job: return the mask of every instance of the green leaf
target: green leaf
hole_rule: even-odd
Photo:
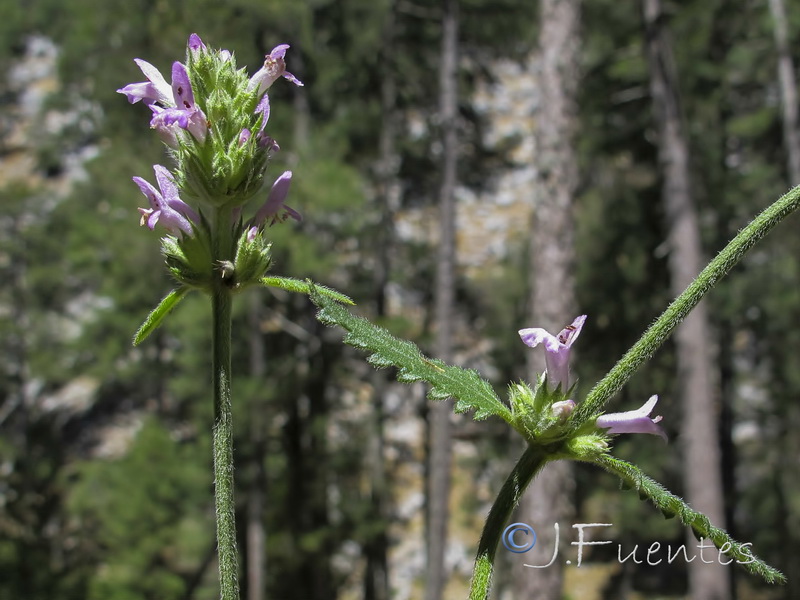
[[[646,475],[637,467],[625,461],[609,455],[601,455],[591,461],[622,479],[623,483],[629,485],[638,492],[642,499],[648,499],[668,518],[677,515],[684,524],[691,527],[696,537],[710,540],[718,548],[726,548],[724,553],[752,573],[761,577],[768,583],[786,583],[786,577],[779,571],[755,556],[749,549],[750,544],[744,544],[736,541],[725,531],[712,525],[705,515],[694,510],[683,500],[667,490],[660,484]]]
[[[493,415],[500,417],[510,423],[512,419],[512,413],[497,396],[488,382],[480,377],[476,371],[448,365],[438,360],[425,357],[413,343],[394,337],[385,329],[371,323],[365,319],[351,314],[347,309],[324,295],[316,286],[311,286],[310,297],[320,309],[317,316],[320,321],[328,325],[338,325],[348,332],[344,339],[346,343],[372,353],[368,358],[369,362],[379,368],[390,366],[398,366],[397,380],[404,383],[425,381],[433,385],[427,396],[433,400],[441,400],[452,397],[457,400],[454,409],[458,413],[474,410],[474,419],[481,420]]]
[[[148,316],[135,335],[133,341],[134,346],[138,345],[152,333],[169,313],[185,296],[190,288],[186,287],[182,287],[171,291],[158,305]]]
[[[262,277],[259,282],[266,286],[275,287],[289,291],[310,295],[312,286],[321,295],[326,296],[344,304],[351,305],[356,305],[349,297],[337,291],[327,287],[293,278],[283,277]]]

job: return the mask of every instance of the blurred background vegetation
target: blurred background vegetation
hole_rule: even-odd
[[[164,70],[183,55],[187,36],[195,31],[211,46],[231,49],[252,74],[273,46],[289,42],[288,66],[306,85],[302,90],[278,83],[272,88],[269,133],[281,143],[271,173],[294,169],[290,204],[304,214],[304,222],[273,228],[275,273],[319,281],[345,291],[358,302],[358,310],[431,351],[439,162],[438,72],[442,10],[433,0],[251,0],[170,2],[163,0],[9,0],[0,6],[0,274],[0,342],[4,359],[0,365],[0,598],[117,600],[213,599],[217,597],[211,477],[208,302],[193,296],[142,347],[132,348],[130,338],[151,307],[170,289],[155,233],[137,226],[140,196],[130,176],[150,177],[153,163],[169,164],[141,105],[131,106],[114,90],[142,78],[132,59],[143,58]],[[386,373],[374,374],[356,351],[340,346],[340,334],[318,325],[308,299],[260,289],[238,299],[234,337],[237,498],[244,596],[249,599],[420,598],[425,572],[424,519],[427,404],[422,386],[398,387]],[[670,300],[661,187],[640,11],[630,3],[597,0],[583,4],[577,151],[579,183],[574,205],[577,304],[590,318],[576,346],[579,397],[613,364]],[[458,214],[454,362],[479,369],[501,389],[511,379],[528,378],[518,328],[539,325],[557,332],[565,323],[528,323],[530,196],[524,184],[538,165],[517,158],[530,127],[508,115],[537,116],[537,93],[525,87],[538,37],[537,4],[499,0],[460,1]],[[734,534],[791,577],[800,571],[800,481],[797,477],[800,376],[800,243],[796,216],[773,232],[708,298],[722,392],[719,428],[727,520]],[[720,248],[754,215],[788,188],[773,21],[765,0],[692,0],[666,4],[692,157],[693,188],[707,257]],[[453,419],[454,457],[445,598],[463,597],[484,514],[522,445],[498,423]],[[676,354],[669,343],[614,401],[613,410],[631,410],[655,392],[671,440],[619,439],[614,453],[641,462],[650,474],[682,494]],[[623,544],[683,543],[685,531],[604,475],[583,467],[575,472],[578,521],[615,523],[610,538]],[[597,551],[591,568],[567,575],[565,598],[662,598],[686,595],[685,565],[632,565]],[[795,598],[794,585],[770,590],[744,573],[730,571],[740,598]],[[796,41],[800,15],[789,3],[789,37]],[[512,564],[499,573],[497,594],[507,593]],[[502,182],[515,175],[523,184],[509,192]]]

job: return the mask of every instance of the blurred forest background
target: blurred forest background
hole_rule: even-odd
[[[130,179],[167,160],[142,105],[131,106],[114,90],[143,77],[131,59],[141,57],[166,72],[194,31],[213,47],[229,48],[252,74],[273,46],[289,42],[288,67],[307,85],[299,89],[279,81],[272,89],[269,132],[282,146],[270,169],[295,171],[290,202],[306,218],[273,228],[275,273],[331,284],[357,300],[357,311],[461,366],[477,368],[502,390],[507,381],[535,378],[517,329],[539,325],[555,333],[579,314],[589,314],[573,363],[578,400],[625,351],[679,290],[682,251],[710,256],[799,178],[792,157],[798,126],[793,74],[800,54],[800,4],[794,0],[693,0],[674,2],[459,0],[186,0],[8,0],[0,5],[0,274],[0,554],[0,599],[209,600],[217,597],[210,448],[209,306],[204,297],[190,297],[142,347],[132,348],[131,337],[150,309],[170,288],[156,234],[137,225],[142,197]],[[319,325],[307,298],[257,289],[238,298],[234,326],[236,477],[243,599],[463,599],[484,516],[523,443],[499,423],[436,412],[421,385],[401,386],[340,343],[341,333]],[[702,583],[685,563],[619,564],[617,549],[686,543],[686,531],[602,472],[577,466],[556,498],[572,512],[561,523],[563,559],[573,554],[571,522],[614,523],[599,538],[616,542],[586,553],[583,566],[551,570],[564,598],[710,598],[701,585],[718,586],[713,598],[797,598],[800,563],[800,481],[796,476],[800,420],[800,241],[794,216],[763,241],[708,297],[701,329],[710,345],[699,361],[680,353],[681,339],[668,343],[611,403],[611,410],[631,410],[656,392],[670,443],[648,436],[622,436],[614,449],[702,509],[705,487],[716,491],[721,523],[791,578],[788,586],[770,588],[734,566],[719,569],[693,562],[718,582]],[[494,591],[497,598],[559,597],[519,592],[544,575],[521,564],[546,564],[552,551],[552,523],[521,506],[517,520],[532,523],[541,539],[531,556],[505,553]],[[699,365],[714,393],[685,403],[690,364]],[[548,198],[565,197],[566,230],[546,226]],[[670,230],[681,215],[693,216],[694,243]],[[573,9],[579,24],[558,37],[560,8]],[[668,204],[674,181],[685,181],[683,207]],[[561,248],[567,261],[554,260],[530,247]],[[680,160],[669,154],[670,138],[684,144]],[[569,109],[552,119],[564,90]],[[565,314],[536,312],[549,302]],[[556,62],[574,55],[571,72]],[[560,42],[572,52],[546,52]]]

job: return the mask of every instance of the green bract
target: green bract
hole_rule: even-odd
[[[263,133],[269,114],[267,101],[264,108],[257,110],[264,95],[259,96],[256,89],[249,89],[250,80],[245,69],[237,69],[234,56],[227,52],[202,48],[187,51],[187,71],[193,87],[197,104],[207,117],[208,134],[203,143],[187,138],[181,139],[175,152],[178,163],[183,167],[177,175],[184,200],[198,202],[201,206],[234,208],[242,206],[261,190],[270,153],[275,146]]]

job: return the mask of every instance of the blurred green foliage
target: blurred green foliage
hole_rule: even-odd
[[[209,45],[231,49],[252,72],[272,46],[290,42],[289,69],[307,84],[300,97],[290,86],[274,85],[269,132],[282,144],[270,172],[295,171],[290,204],[305,216],[304,223],[273,228],[275,274],[312,278],[348,292],[368,315],[379,301],[374,274],[381,207],[376,171],[383,114],[380,86],[389,73],[396,82],[395,110],[425,121],[419,136],[404,123],[396,139],[404,207],[431,204],[438,181],[435,149],[439,5],[367,0],[108,1],[11,0],[0,5],[0,69],[5,74],[20,61],[28,34],[46,35],[59,47],[60,92],[48,100],[48,108],[82,111],[93,127],[70,127],[55,135],[39,122],[34,147],[44,177],[3,187],[0,245],[0,347],[7,359],[0,369],[0,598],[202,599],[215,597],[209,439],[211,416],[207,301],[191,295],[145,345],[133,349],[129,340],[146,314],[170,287],[153,232],[136,226],[139,193],[129,179],[169,160],[147,126],[149,110],[129,104],[113,90],[143,77],[131,59],[140,56],[162,69],[181,59],[188,34],[197,31]],[[351,541],[364,548],[393,516],[374,513],[365,447],[374,434],[370,418],[348,418],[369,371],[314,319],[308,299],[276,291],[248,291],[236,305],[234,351],[238,521],[244,547],[247,502],[255,488],[264,488],[268,598],[334,598],[353,574],[332,560]],[[578,298],[590,320],[582,333],[575,370],[585,393],[668,302],[662,209],[639,15],[626,2],[584,2],[584,70],[578,145],[582,178],[577,206]],[[800,376],[792,358],[800,354],[797,239],[792,220],[768,239],[710,295],[727,416],[721,419],[728,471],[728,508],[736,537],[753,542],[759,554],[790,574],[800,569],[789,548],[797,546],[800,488],[792,473],[798,454]],[[754,214],[787,188],[771,25],[764,3],[692,1],[669,6],[693,155],[694,185],[709,255],[719,248]],[[463,181],[478,190],[504,161],[481,147],[482,121],[469,106],[469,92],[476,79],[492,76],[493,59],[526,56],[536,44],[535,2],[466,0],[462,3]],[[498,387],[513,378],[528,378],[516,332],[523,324],[528,285],[525,239],[510,241],[506,264],[458,283],[460,308],[475,340],[489,338]],[[684,532],[602,474],[579,470],[580,509],[617,523],[619,541],[658,538],[680,543]],[[674,360],[668,344],[615,401],[614,410],[639,406],[652,392],[661,394],[660,411],[673,438],[678,422]],[[433,253],[425,244],[393,242],[389,278],[423,300],[430,300]],[[616,453],[638,463],[673,490],[681,491],[678,453],[645,439],[620,440]],[[67,199],[56,199],[48,187],[78,150],[88,145],[100,151]],[[519,452],[514,440],[487,423],[476,472]],[[78,380],[91,391],[91,405],[49,410],[45,401],[69,402],[65,391]],[[422,330],[415,318],[392,314],[385,324],[428,341],[429,324],[424,305]],[[266,355],[265,373],[250,363],[254,346]],[[10,106],[17,98],[4,88],[0,100]],[[395,19],[393,40],[384,35],[389,17]],[[646,591],[665,583],[653,578],[641,584]],[[101,451],[113,440],[121,452]]]

